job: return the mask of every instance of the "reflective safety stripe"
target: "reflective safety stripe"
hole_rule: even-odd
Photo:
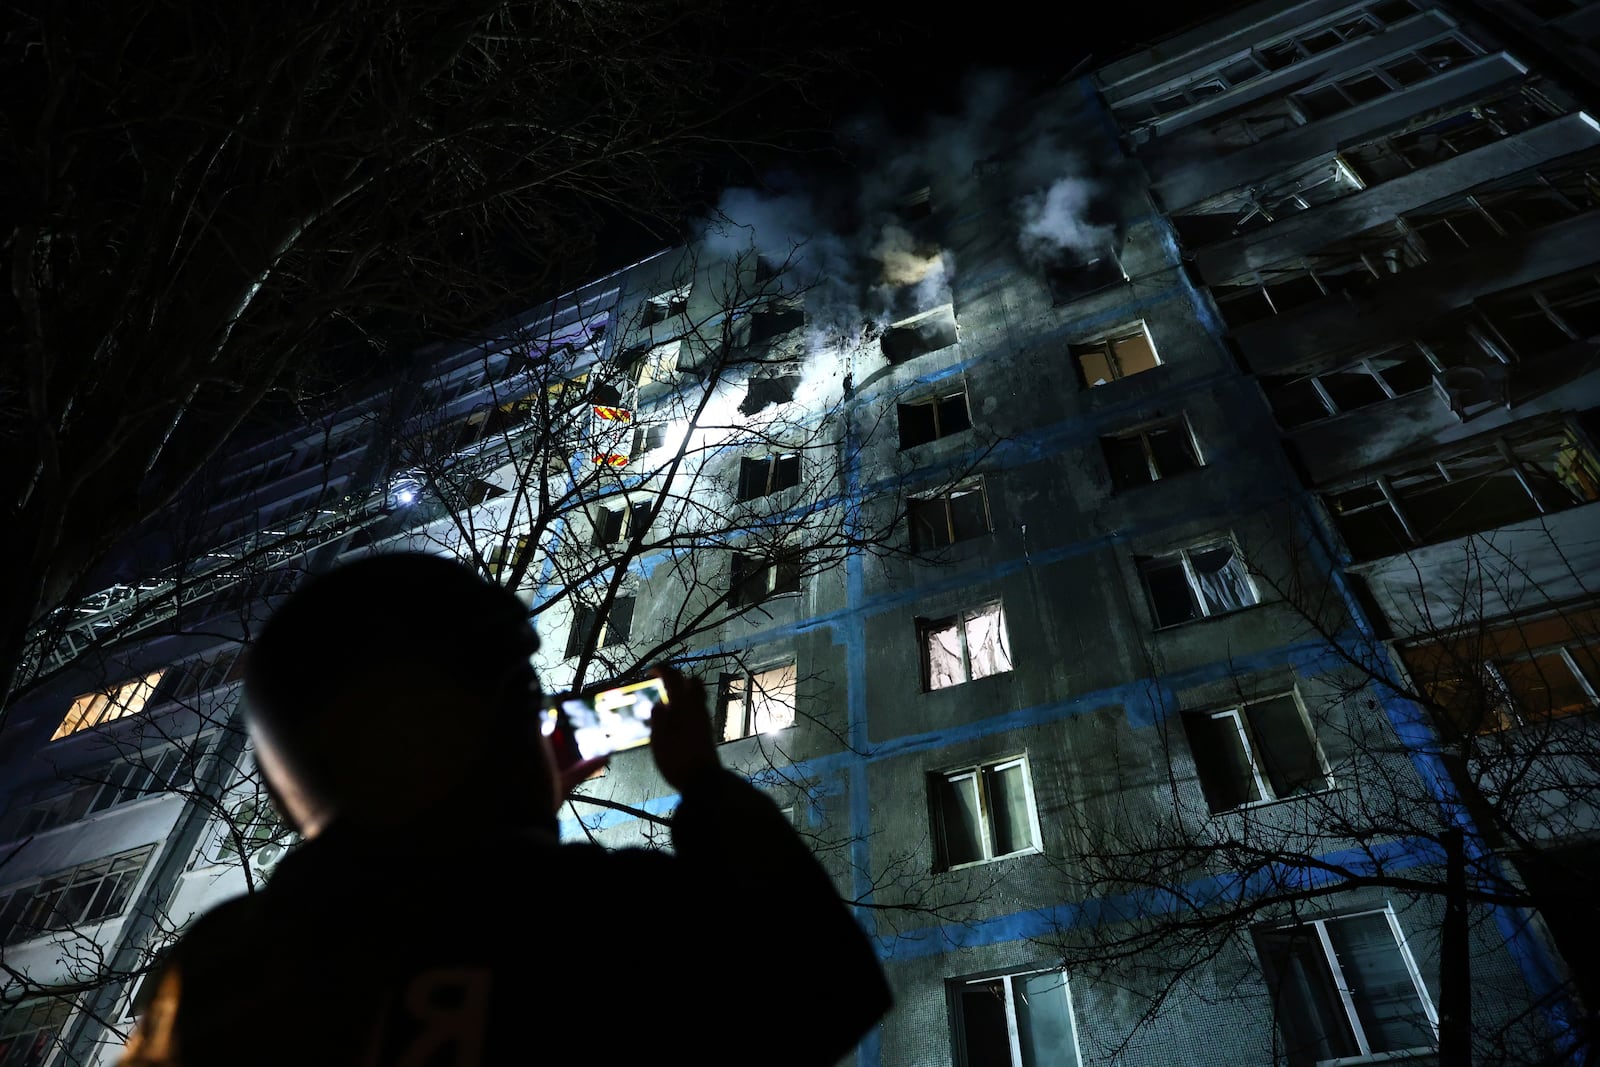
[[[622,408],[601,406],[595,405],[593,409],[595,415],[601,419],[608,421],[627,422],[631,421],[631,411]]]

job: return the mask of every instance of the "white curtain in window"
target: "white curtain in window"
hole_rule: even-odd
[[[937,689],[962,683],[967,680],[962,656],[960,632],[955,620],[948,624],[929,629],[925,632],[926,652],[928,663],[928,688]]]
[[[1231,544],[1220,543],[1191,551],[1190,560],[1208,615],[1221,613],[1256,604],[1256,597],[1243,565]]]
[[[966,617],[966,631],[972,678],[980,678],[1012,670],[1012,661],[1001,606],[996,604],[978,613]]]

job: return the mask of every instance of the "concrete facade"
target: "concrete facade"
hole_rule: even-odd
[[[3,742],[0,903],[13,982],[0,1029],[0,1067],[113,1060],[139,974],[192,916],[265,878],[289,841],[265,813],[238,722],[231,654],[297,577],[371,551],[407,547],[458,554],[502,581],[513,565],[544,642],[536,661],[548,691],[626,677],[665,657],[689,663],[717,691],[723,759],[787,807],[879,945],[899,1006],[855,1057],[876,1064],[1141,1064],[1434,1062],[1449,1025],[1448,959],[1471,959],[1470,1038],[1480,1063],[1569,1058],[1597,986],[1569,931],[1593,862],[1600,502],[1600,137],[1593,78],[1596,7],[1315,1],[1245,6],[1030,100],[955,168],[864,181],[849,227],[781,236],[729,211],[734,230],[649,258],[532,311],[492,339],[419,354],[416,373],[307,425],[243,445],[199,495],[194,525],[226,550],[124,581],[37,653],[48,676],[16,701]],[[641,750],[622,753],[565,813],[564,833],[613,845],[662,844],[673,797]],[[79,697],[165,669],[135,713],[51,739]],[[128,856],[126,886],[68,920],[40,904],[54,879],[109,878],[93,865]],[[729,901],[729,922],[751,923],[752,956],[801,952],[755,901]],[[114,801],[61,799],[109,780],[116,759],[148,773]],[[1473,888],[1465,926],[1450,926],[1456,841]],[[1069,238],[1029,242],[1051,203],[1072,217]],[[109,969],[119,980],[70,999],[44,993]],[[1041,176],[1035,147],[1070,144]],[[173,603],[159,619],[132,614],[133,601]],[[488,432],[497,409],[523,420]]]

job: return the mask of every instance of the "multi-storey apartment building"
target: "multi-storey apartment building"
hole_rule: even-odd
[[[138,977],[194,913],[259,883],[290,843],[265,806],[236,720],[236,655],[278,593],[344,557],[403,547],[453,553],[526,596],[545,644],[537,660],[548,690],[624,679],[668,657],[712,680],[724,760],[769,790],[819,852],[879,945],[899,1002],[858,1063],[989,1065],[1434,1062],[1464,1040],[1482,1062],[1580,1062],[1597,979],[1582,936],[1594,880],[1600,447],[1600,128],[1593,84],[1600,6],[1314,2],[1245,6],[1027,101],[975,109],[956,136],[948,122],[848,194],[850,224],[828,226],[801,195],[728,197],[723,219],[693,242],[589,284],[472,343],[418,354],[415,372],[307,425],[243,444],[163,541],[165,555],[43,632],[5,736],[0,901],[8,1006],[0,1021],[0,1066],[109,1060],[137,1009]],[[674,800],[641,751],[621,754],[565,813],[565,832],[615,845],[656,844]],[[728,901],[728,919],[750,929],[752,973],[804,950],[757,901]],[[773,1004],[774,1040],[798,1021]]]

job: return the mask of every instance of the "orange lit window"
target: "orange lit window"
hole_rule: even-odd
[[[81,730],[90,728],[126,716],[139,713],[150,700],[165,671],[155,671],[146,676],[128,681],[108,691],[84,694],[75,700],[50,740],[56,740]]]

